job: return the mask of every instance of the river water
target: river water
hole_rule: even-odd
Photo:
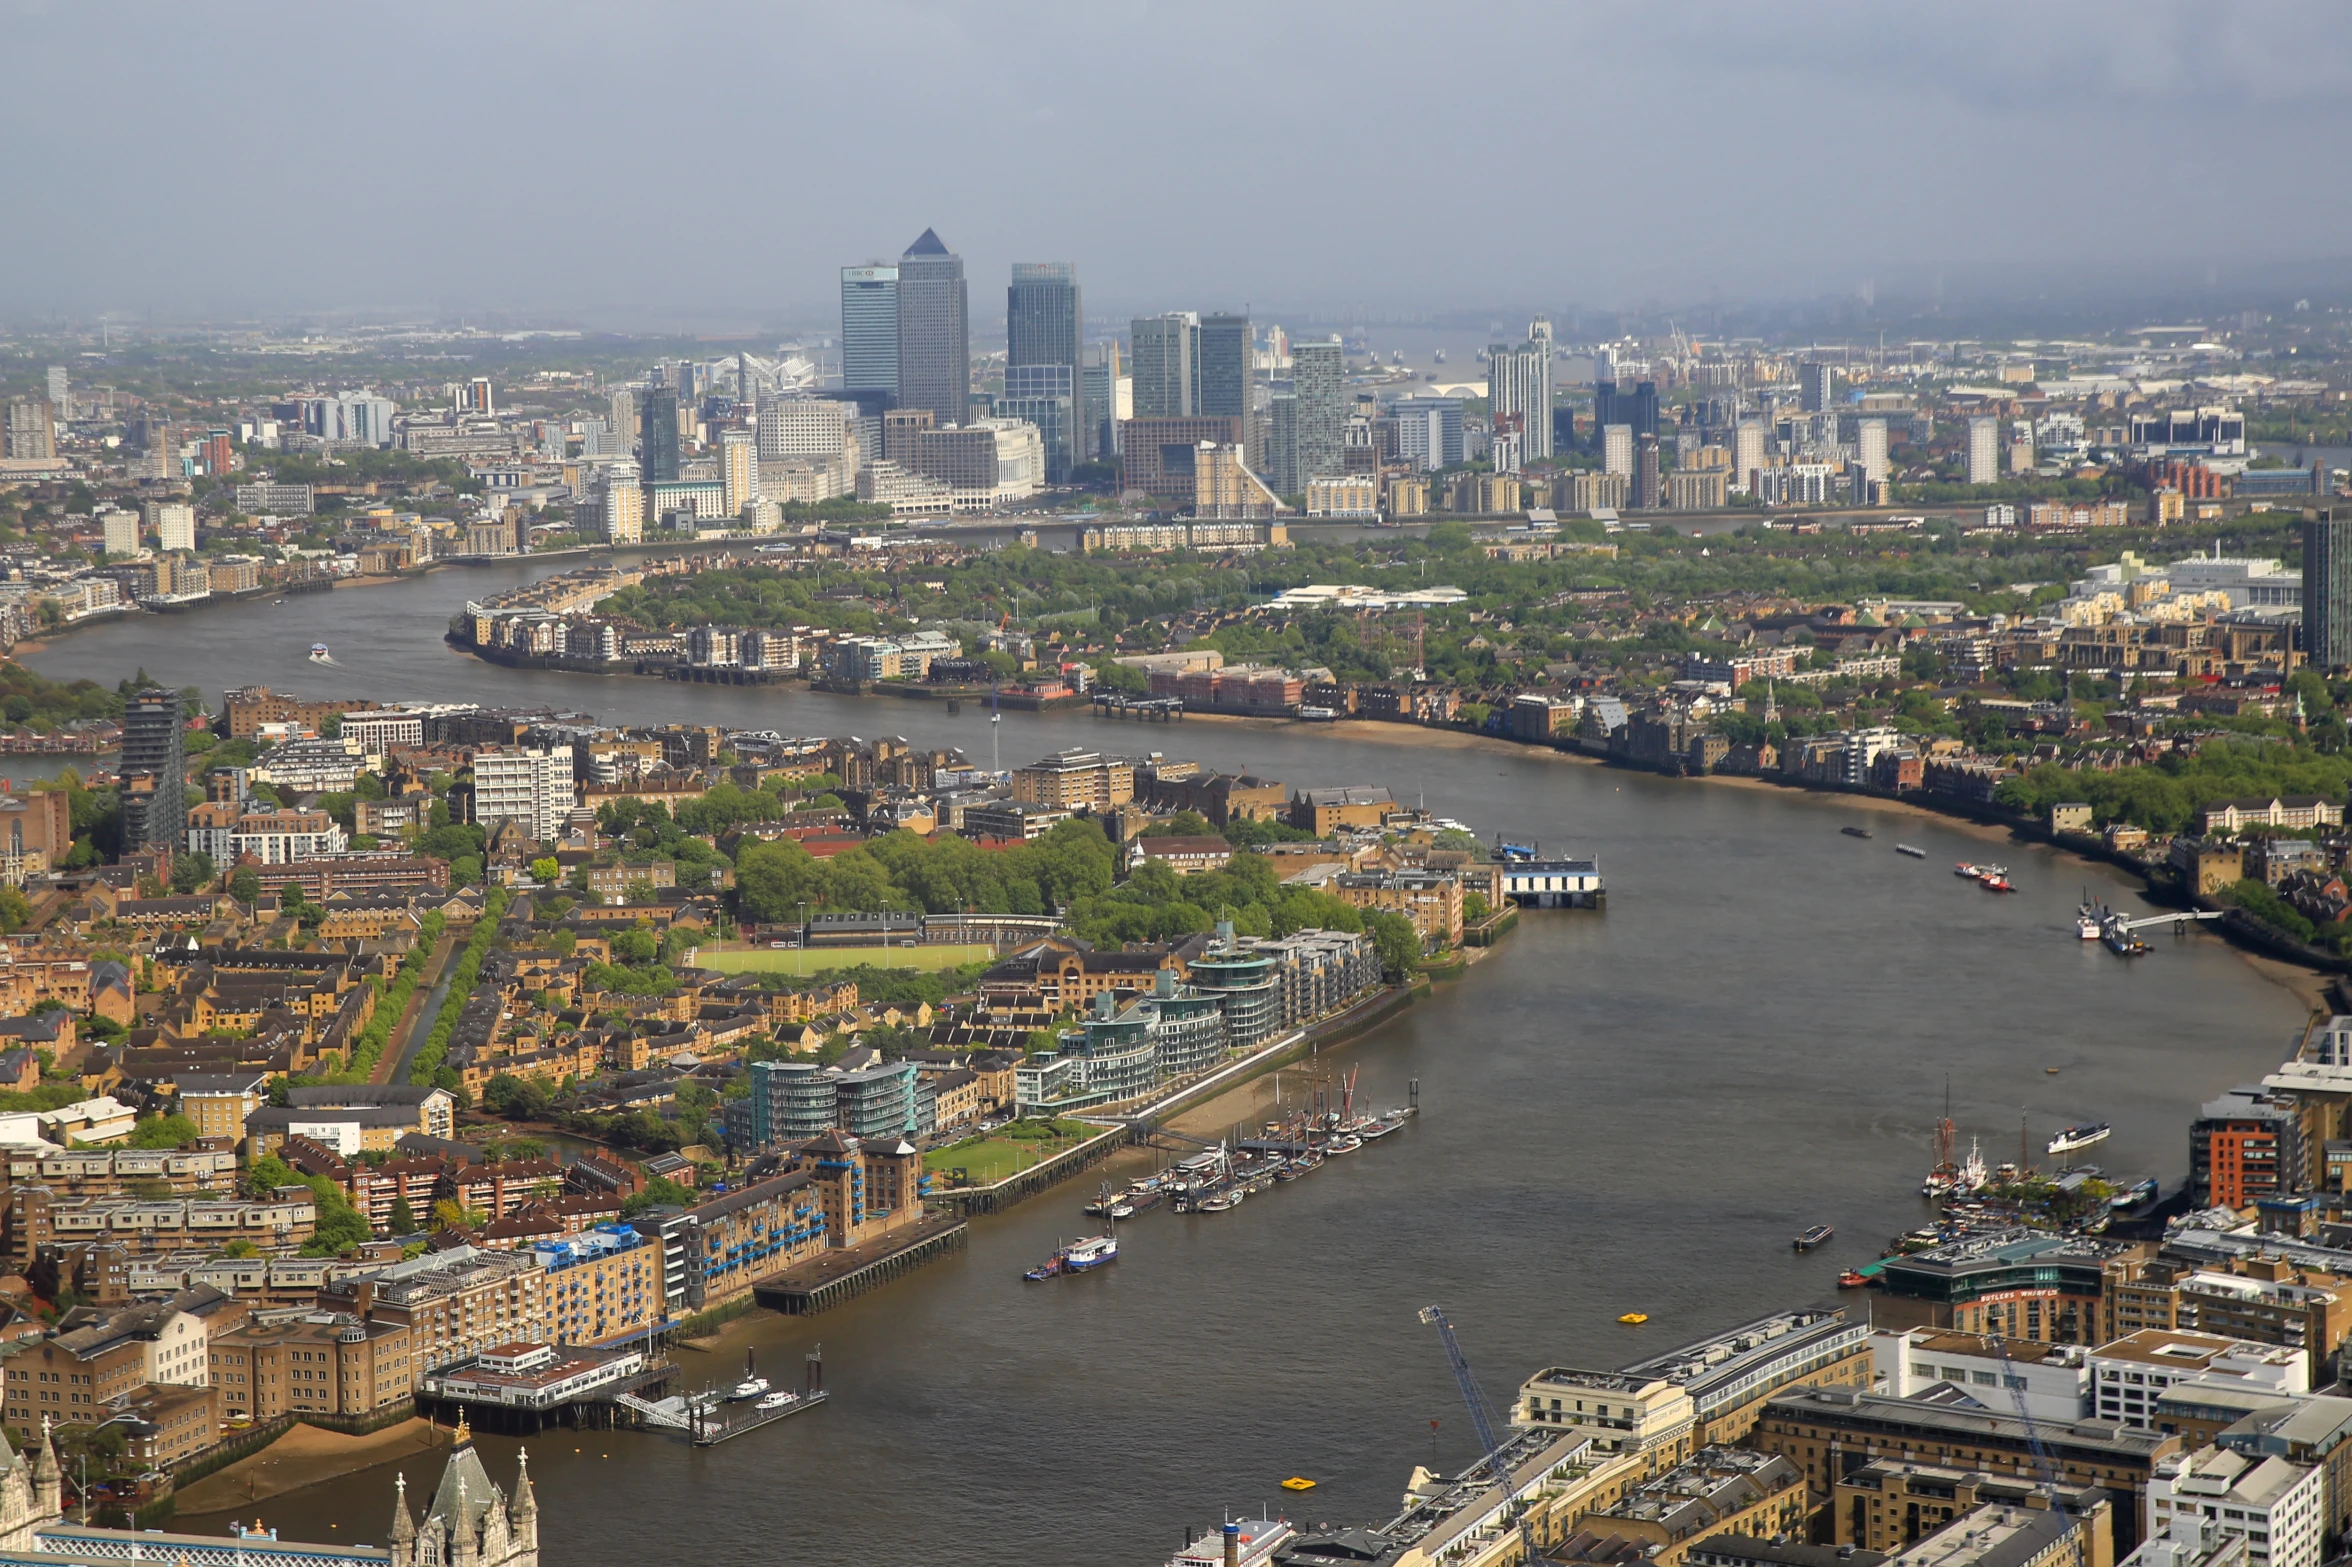
[[[1154,1563],[1223,1510],[1286,1505],[1294,1517],[1371,1522],[1390,1516],[1413,1464],[1473,1457],[1469,1427],[1421,1305],[1443,1303],[1496,1403],[1542,1364],[1613,1366],[1765,1311],[1832,1296],[1834,1275],[1926,1216],[1915,1192],[1947,1088],[1963,1139],[1981,1135],[1989,1160],[2016,1157],[2021,1111],[2038,1143],[2064,1122],[2110,1119],[2118,1130],[2098,1156],[2114,1175],[2184,1178],[2187,1122],[2201,1101],[2276,1066],[2303,1021],[2302,1003],[2214,939],[2160,937],[2153,955],[2128,964],[2075,937],[2069,917],[2083,888],[2136,908],[2113,872],[1885,807],[1754,786],[1667,780],[1484,742],[1209,721],[1126,729],[1084,715],[1005,715],[1007,765],[1074,743],[1158,748],[1301,785],[1383,783],[1475,828],[1599,855],[1611,889],[1606,912],[1533,913],[1472,976],[1345,1051],[1372,1105],[1397,1103],[1417,1078],[1425,1114],[1400,1133],[1224,1216],[1142,1215],[1113,1270],[1038,1286],[1018,1274],[1081,1229],[1085,1178],[974,1226],[969,1251],[815,1321],[752,1318],[689,1367],[696,1382],[728,1377],[749,1345],[781,1379],[821,1340],[834,1400],[820,1411],[706,1452],[643,1435],[550,1432],[531,1445],[549,1563],[882,1561],[1028,1564]],[[439,635],[457,605],[530,576],[520,564],[95,629],[26,656],[42,672],[114,681],[133,668],[211,691],[257,682],[306,695],[546,704],[619,720],[720,722],[806,733],[896,733],[989,755],[986,715],[926,705],[500,670],[446,648]],[[382,1541],[392,1473],[379,1469],[242,1510],[295,1538]],[[1954,861],[1999,855],[2020,894],[1991,897],[1950,874]],[[1838,1227],[1831,1245],[1797,1257],[1790,1236],[1817,1221]],[[494,1474],[512,1476],[511,1441],[484,1438]],[[1320,1482],[1304,1499],[1276,1489],[1291,1474]]]

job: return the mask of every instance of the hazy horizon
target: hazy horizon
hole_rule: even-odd
[[[878,0],[854,9],[715,4],[685,14],[603,2],[301,13],[299,27],[230,24],[240,13],[14,0],[0,76],[16,106],[16,150],[0,180],[13,235],[0,313],[256,317],[352,312],[480,314],[617,329],[825,327],[840,265],[895,255],[927,226],[965,257],[976,336],[994,330],[1012,261],[1074,260],[1093,315],[1234,306],[1299,319],[1626,309],[1698,301],[1978,298],[2197,299],[2330,290],[2351,273],[2352,223],[2319,173],[2352,122],[2341,14],[2305,0],[2231,6],[1986,4],[1947,14],[1834,0],[1798,12],[1499,2],[1459,18],[1382,4],[1039,4],[1015,12]]]

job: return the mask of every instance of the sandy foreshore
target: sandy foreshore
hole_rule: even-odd
[[[193,1483],[177,1493],[177,1511],[191,1515],[222,1512],[447,1446],[448,1434],[422,1418],[414,1418],[367,1435],[353,1436],[298,1423],[269,1446]]]

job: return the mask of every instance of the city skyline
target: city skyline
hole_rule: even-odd
[[[1609,304],[1654,299],[2076,285],[2095,262],[2098,285],[2291,286],[2352,249],[2352,232],[2281,149],[2336,144],[2352,112],[2332,90],[2348,48],[2320,6],[2284,3],[2214,13],[2185,6],[1987,7],[1980,21],[1831,5],[1799,27],[1766,12],[1654,18],[1603,8],[1502,7],[1479,32],[1527,60],[1576,61],[1577,94],[1475,94],[1473,49],[1355,25],[1322,4],[1264,14],[1210,7],[1154,61],[1177,77],[1211,81],[1214,113],[1105,119],[1113,135],[1076,134],[1078,109],[1024,100],[1016,122],[1068,155],[1015,201],[942,156],[975,90],[1029,73],[1092,81],[1127,68],[1156,36],[1145,13],[1053,12],[1000,28],[956,7],[886,6],[856,23],[816,9],[722,17],[725,46],[694,30],[634,39],[615,11],[518,6],[486,19],[427,5],[388,33],[373,17],[320,17],[297,38],[109,28],[100,12],[23,10],[0,78],[25,110],[26,151],[0,180],[21,232],[0,312],[217,312],[389,308],[564,311],[599,319],[813,314],[842,255],[935,224],[985,278],[1027,255],[1069,258],[1109,305],[1176,297],[1264,310]],[[734,243],[682,253],[663,222],[608,225],[586,246],[575,224],[446,179],[444,160],[401,156],[391,108],[350,96],[342,62],[372,54],[402,71],[401,109],[469,144],[555,164],[548,199],[657,188],[665,211],[735,213]],[[582,157],[587,106],[627,100],[647,75],[690,81],[723,57],[726,89],[709,95],[709,142],[736,155],[679,161],[626,141]],[[2087,176],[2124,136],[2134,162],[2245,214],[2292,207],[2296,222],[2184,225],[2158,246],[2115,244],[2148,217],[2129,183]],[[1209,203],[1253,237],[1238,247],[1217,227],[1105,224],[1102,193],[1139,164],[1159,169],[1158,211]],[[1377,221],[1391,191],[1443,178],[1451,201],[1510,223],[1515,243],[1465,251],[1455,224]],[[1755,200],[1787,177],[1796,104],[1831,102],[1824,201]],[[759,156],[812,126],[885,178],[781,182]],[[1550,192],[1489,147],[1578,148],[1571,191]],[[248,169],[259,195],[226,217],[213,180],[180,177],[159,146],[186,164]],[[1648,167],[1659,154],[1699,175],[1716,203],[1660,202]],[[377,142],[278,135],[280,125],[353,117],[384,126]],[[1257,66],[1225,82],[1199,67],[1239,29]],[[102,119],[81,109],[94,58],[125,88]],[[270,95],[218,94],[209,84],[248,69],[269,73]],[[482,81],[485,64],[523,59],[536,67]],[[126,223],[170,245],[117,243]],[[790,87],[786,117],[759,83]]]

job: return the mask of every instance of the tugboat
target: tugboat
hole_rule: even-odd
[[[1865,1287],[1868,1281],[1865,1275],[1855,1270],[1849,1269],[1840,1273],[1837,1279],[1837,1286],[1842,1289],[1856,1289]]]
[[[1793,1242],[1794,1249],[1801,1252],[1809,1251],[1828,1241],[1834,1234],[1834,1228],[1825,1224],[1819,1224],[1810,1227],[1798,1235]]]
[[[2014,893],[2017,889],[2006,877],[2005,868],[1997,867],[1987,867],[1979,880],[1980,887],[1989,892],[1998,893]]]

